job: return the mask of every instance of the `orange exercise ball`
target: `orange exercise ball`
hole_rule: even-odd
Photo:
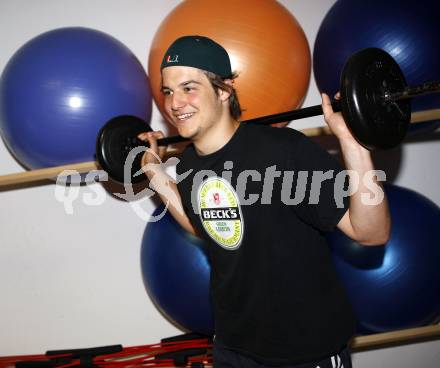
[[[154,99],[159,109],[163,112],[163,97],[160,91],[161,76],[160,66],[164,53],[174,40],[185,35],[201,35],[209,37],[222,45],[229,52],[233,71],[238,72],[239,76],[235,81],[235,85],[241,105],[244,111],[242,120],[278,113],[294,109],[301,105],[307,91],[311,70],[310,50],[303,30],[295,18],[288,10],[275,0],[185,0],[174,9],[162,22],[153,39],[149,56],[148,71]]]

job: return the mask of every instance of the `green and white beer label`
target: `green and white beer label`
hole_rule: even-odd
[[[220,177],[212,177],[201,183],[197,196],[200,217],[203,226],[205,230],[214,241],[222,247],[229,250],[237,249],[240,245],[243,237],[244,226],[238,196],[228,181]]]

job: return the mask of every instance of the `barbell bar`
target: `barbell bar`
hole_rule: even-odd
[[[83,174],[101,169],[97,161],[89,161],[50,167],[30,170],[22,172],[6,174],[0,175],[0,192],[16,189],[37,184],[43,184],[49,179],[53,179],[62,176],[69,176],[68,172],[72,171],[76,173]],[[440,120],[440,108],[436,109],[430,109],[412,112],[411,117],[411,123],[420,123],[431,122],[436,120]],[[328,126],[318,126],[316,127],[306,128],[299,130],[305,135],[312,138],[332,134]],[[172,149],[168,148],[165,154],[164,160],[166,161],[169,157],[177,156],[182,153],[183,147],[173,147]]]
[[[341,96],[340,100],[332,102],[333,111],[341,111],[344,118],[354,137],[365,147],[369,149],[387,149],[395,147],[402,142],[407,132],[411,117],[411,110],[410,99],[417,96],[440,92],[440,81],[434,81],[415,86],[408,87],[402,71],[396,61],[386,52],[377,48],[366,48],[352,55],[345,64],[341,76],[340,90]],[[148,147],[148,143],[137,139],[138,134],[152,129],[143,120],[132,116],[119,116],[109,121],[100,131],[97,141],[96,157],[100,165],[114,181],[124,182],[124,167],[127,158],[134,147],[141,146]],[[247,120],[242,122],[248,124],[271,124],[296,120],[316,116],[323,114],[322,105],[316,105],[309,107]],[[145,175],[135,175],[141,168],[141,155],[132,158],[131,182],[135,183],[145,180]],[[188,140],[180,136],[172,136],[157,140],[158,146],[163,146],[183,142]]]

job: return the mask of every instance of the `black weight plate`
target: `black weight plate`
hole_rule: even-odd
[[[99,164],[108,174],[111,179],[124,184],[124,166],[130,151],[137,146],[145,146],[137,137],[140,133],[150,131],[151,129],[147,122],[137,117],[128,115],[122,115],[109,120],[101,129],[98,135],[96,151],[96,158]],[[141,164],[142,152],[134,156],[134,160],[131,169],[131,183],[138,183],[146,179],[145,175],[134,176],[135,173],[141,169]]]
[[[407,132],[411,116],[410,100],[391,101],[384,98],[385,94],[401,91],[407,86],[406,80],[397,62],[386,52],[377,48],[367,48],[352,55],[345,65],[341,77],[341,103],[342,113],[347,124],[358,141],[368,149],[378,148],[385,149],[394,147],[401,143]]]

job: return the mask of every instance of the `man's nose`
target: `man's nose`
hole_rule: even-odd
[[[185,97],[180,93],[176,92],[172,94],[171,99],[171,108],[176,111],[180,109],[186,105],[186,102]]]

